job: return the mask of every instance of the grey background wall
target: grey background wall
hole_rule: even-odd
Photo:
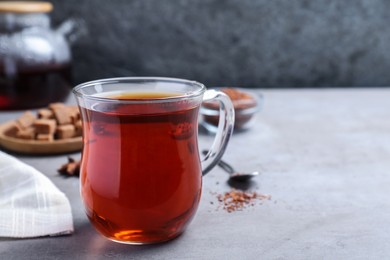
[[[169,1],[147,0],[52,0],[56,8],[52,14],[54,26],[71,16],[84,18],[89,33],[73,45],[75,82],[115,76],[163,76],[187,78],[199,81],[211,86],[271,87],[390,86],[390,1],[386,0],[204,0],[177,0]]]

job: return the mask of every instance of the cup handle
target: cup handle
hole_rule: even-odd
[[[232,103],[229,97],[224,93],[220,91],[212,90],[207,90],[204,94],[203,101],[208,101],[215,100],[219,102],[219,120],[217,132],[215,138],[211,147],[206,155],[201,162],[202,170],[202,176],[206,175],[213,167],[217,165],[225,151],[229,140],[232,134],[234,125],[234,108]]]

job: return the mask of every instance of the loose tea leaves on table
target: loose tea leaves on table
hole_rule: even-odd
[[[241,191],[239,190],[233,189],[230,191],[226,192],[222,194],[218,194],[214,193],[216,196],[221,207],[229,213],[236,211],[243,210],[243,209],[248,207],[255,206],[257,201],[269,200],[271,199],[271,195],[265,195],[254,191],[252,192]]]
[[[78,177],[80,173],[80,165],[81,161],[80,160],[76,160],[71,157],[68,157],[68,163],[62,165],[58,170],[58,171],[61,175],[70,176],[74,176]]]

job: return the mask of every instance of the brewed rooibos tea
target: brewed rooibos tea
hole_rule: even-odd
[[[228,96],[217,90],[207,90],[202,83],[182,79],[147,77],[125,77],[104,79],[83,83],[73,89],[80,110],[83,123],[83,147],[81,169],[81,192],[86,213],[96,229],[106,237],[114,241],[130,244],[144,244],[162,242],[176,237],[183,232],[196,212],[201,194],[202,177],[216,165],[224,152],[234,126],[234,113],[233,106]],[[197,137],[199,108],[202,102],[215,100],[220,104],[220,122],[216,136],[210,147],[208,154],[200,161]]]
[[[107,237],[113,240],[140,243],[168,240],[180,234],[194,214],[197,208],[201,193],[201,180],[202,170],[200,165],[197,144],[197,119],[199,107],[179,99],[175,101],[165,102],[155,102],[175,95],[171,93],[126,93],[109,97],[116,99],[122,99],[126,102],[115,103],[103,102],[93,106],[89,109],[81,107],[83,118],[84,143],[81,174],[82,194],[88,217],[96,228]],[[126,103],[127,100],[151,100],[154,102]]]

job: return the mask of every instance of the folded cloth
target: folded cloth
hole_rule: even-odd
[[[32,167],[11,156],[0,151],[0,236],[4,237],[25,238],[29,237],[50,236],[69,234],[73,232],[73,222],[70,204],[66,196],[43,174]]]

